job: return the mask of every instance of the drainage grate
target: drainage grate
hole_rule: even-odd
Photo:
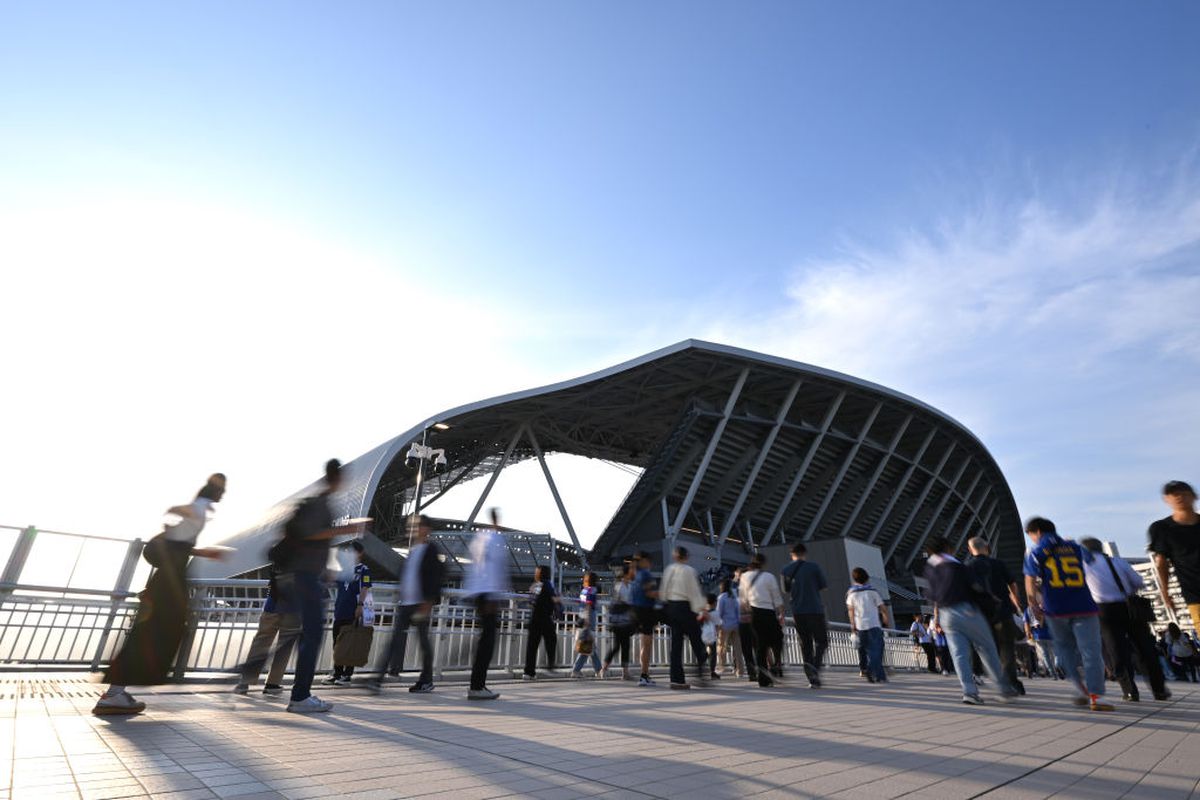
[[[91,697],[98,693],[92,681],[86,677],[64,677],[60,678],[0,678],[0,700],[66,698]]]

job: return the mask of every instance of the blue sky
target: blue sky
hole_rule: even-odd
[[[1156,490],[1167,477],[1198,481],[1200,362],[1200,8],[1192,4],[1015,3],[495,4],[41,4],[10,2],[0,8],[0,262],[5,288],[6,411],[0,423],[0,522],[124,534],[152,532],[158,513],[219,464],[234,481],[218,525],[234,526],[301,484],[330,452],[351,457],[443,407],[585,372],[686,337],[708,338],[819,364],[892,385],[942,408],[978,432],[1005,468],[1023,512],[1050,514],[1072,532],[1098,534],[1139,550],[1146,523],[1163,513]],[[506,502],[528,507],[528,526],[557,530],[548,496],[526,501],[518,480]],[[605,504],[583,498],[580,529],[603,528]]]

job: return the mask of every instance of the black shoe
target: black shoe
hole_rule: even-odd
[[[428,693],[434,691],[434,686],[432,682],[419,682],[409,687],[409,693]]]
[[[774,681],[770,678],[762,676],[757,680],[757,682],[760,688],[770,688],[774,686]]]
[[[1129,702],[1139,702],[1140,698],[1138,694],[1123,693],[1122,700]]]
[[[1022,682],[1018,680],[1015,685],[1015,688],[1018,694],[1022,696],[1026,695],[1026,690]]]

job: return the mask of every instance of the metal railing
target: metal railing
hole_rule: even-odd
[[[18,584],[0,582],[0,669],[97,669],[108,663],[119,648],[138,611],[138,599],[133,593]],[[182,678],[185,673],[231,673],[245,659],[255,635],[266,591],[266,580],[190,580],[191,621],[176,661],[175,678]],[[435,671],[439,674],[469,669],[478,633],[475,611],[460,590],[448,590],[431,614],[431,637],[435,651]],[[502,601],[493,670],[520,670],[524,664],[529,606],[525,595],[506,595]],[[379,582],[372,587],[377,614],[370,666],[390,644],[398,585]],[[923,658],[904,631],[885,632],[885,665],[891,669],[922,670]],[[859,658],[847,625],[831,622],[827,665],[857,667]],[[556,623],[559,667],[570,663],[578,620],[577,604],[567,599],[564,617]],[[786,665],[798,666],[801,662],[799,642],[790,620],[786,620],[783,658]],[[669,631],[660,625],[653,638],[652,663],[662,666],[669,661]],[[603,657],[614,639],[606,624],[608,609],[602,601],[596,643]],[[415,645],[406,648],[404,669],[417,669],[419,654]],[[332,647],[323,647],[318,670],[331,668]],[[332,627],[332,617],[326,616],[326,630]]]

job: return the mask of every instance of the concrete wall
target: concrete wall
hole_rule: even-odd
[[[807,543],[807,559],[820,565],[825,573],[828,585],[823,598],[828,619],[833,622],[848,622],[845,605],[845,596],[852,582],[849,572],[856,567],[863,567],[871,576],[871,584],[881,595],[891,611],[890,596],[884,576],[883,556],[880,548],[850,539],[829,539]],[[790,545],[778,545],[762,549],[762,554],[766,557],[768,569],[777,575],[790,560]]]

